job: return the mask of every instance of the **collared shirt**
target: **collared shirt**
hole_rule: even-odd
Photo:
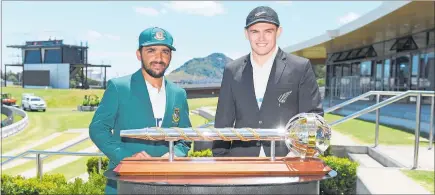
[[[251,51],[250,58],[251,64],[253,68],[253,81],[255,92],[257,103],[259,108],[261,108],[261,103],[262,105],[264,95],[266,90],[269,78],[270,73],[276,56],[278,51],[278,45],[277,47],[276,45],[275,50],[268,60],[262,65],[264,66],[260,66],[254,61],[253,56]]]
[[[271,70],[276,56],[278,51],[278,46],[276,45],[275,49],[270,57],[263,65],[264,66],[260,66],[254,61],[253,56],[251,51],[250,58],[251,64],[253,68],[253,81],[256,98],[258,107],[261,108],[261,106],[267,86]],[[263,145],[261,145],[260,154],[259,152],[259,157],[264,157],[266,156],[264,150]]]
[[[162,85],[159,92],[159,89],[152,86],[149,82],[145,80],[147,87],[150,99],[152,106],[152,108],[154,115],[156,123],[156,126],[161,127],[162,122],[164,118],[165,111],[166,105],[166,98],[165,81],[163,77]]]

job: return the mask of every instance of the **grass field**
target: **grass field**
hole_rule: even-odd
[[[401,170],[402,172],[403,173],[418,183],[433,194],[435,192],[434,187],[435,189],[434,178],[434,171],[413,170],[412,170]]]

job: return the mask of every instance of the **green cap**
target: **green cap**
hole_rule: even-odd
[[[157,27],[151,27],[142,31],[139,37],[139,47],[143,46],[160,45],[164,45],[170,48],[171,50],[176,51],[176,49],[172,46],[173,42],[173,39],[171,34],[165,30],[161,28]]]

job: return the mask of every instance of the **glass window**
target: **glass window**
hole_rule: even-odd
[[[41,63],[41,54],[40,50],[26,50],[25,53],[25,63]]]
[[[341,75],[342,71],[342,66],[340,65],[334,65],[334,76],[337,77],[341,77],[342,73]]]
[[[412,76],[418,76],[418,65],[419,57],[418,55],[414,55],[412,59]]]
[[[62,63],[61,54],[61,50],[59,49],[48,49],[50,50],[45,50],[45,54],[44,61],[46,63]]]
[[[350,65],[348,64],[343,64],[343,76],[351,76],[351,72]]]
[[[376,68],[376,77],[377,79],[381,79],[382,77],[382,65],[383,67],[382,61],[377,61]]]
[[[390,59],[386,59],[384,65],[384,78],[389,78],[390,76]]]
[[[435,90],[435,82],[434,84],[435,76],[435,57],[434,52],[429,52],[420,55],[420,64],[421,70],[420,70],[422,82],[421,81],[420,87],[426,90]]]
[[[361,76],[371,76],[371,71],[372,73],[371,66],[371,61],[365,61],[361,63],[360,67],[361,69],[360,68],[361,72]]]
[[[342,52],[339,58],[337,59],[340,60],[345,60],[347,56],[349,53],[349,51],[345,51],[347,52]]]
[[[359,76],[360,74],[360,64],[359,62],[357,63],[352,63],[352,76]]]

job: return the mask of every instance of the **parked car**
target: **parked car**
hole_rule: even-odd
[[[23,110],[32,110],[30,111],[37,110],[41,110],[45,112],[46,110],[46,102],[40,97],[36,96],[32,94],[23,94],[22,97],[22,101],[21,106]]]

